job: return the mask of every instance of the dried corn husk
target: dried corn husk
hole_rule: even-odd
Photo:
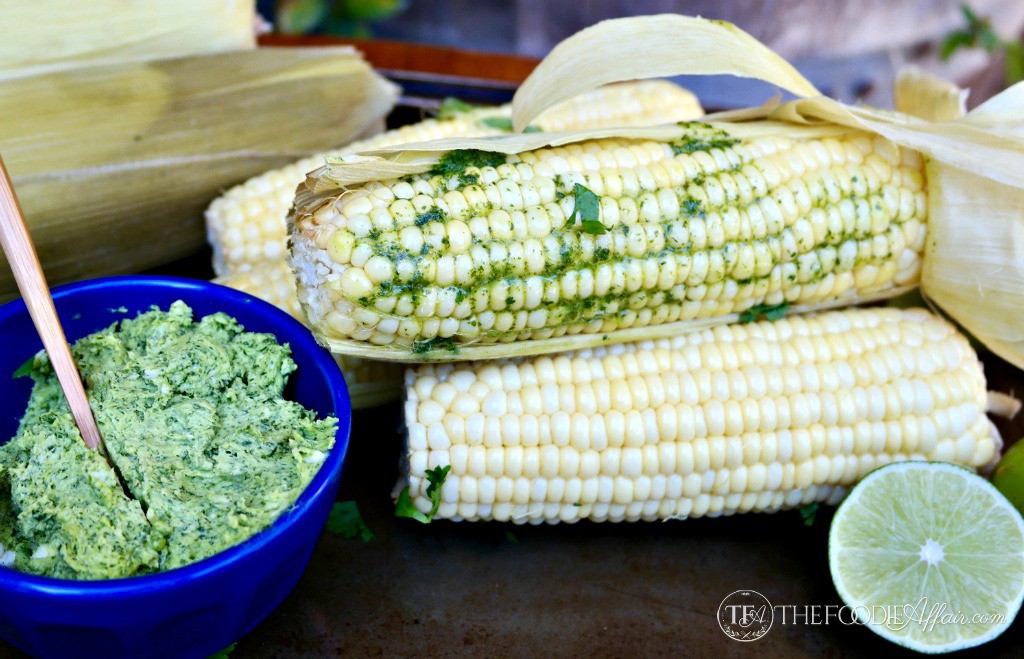
[[[958,119],[966,113],[966,103],[968,92],[950,82],[927,73],[915,66],[908,66],[898,72],[894,86],[894,106],[899,111],[926,120],[936,122],[950,121]]]
[[[0,25],[5,26],[0,44],[0,80],[90,65],[179,57],[254,48],[256,12],[254,0],[131,0],[32,0],[0,2]]]
[[[11,173],[50,282],[146,269],[187,255],[204,245],[203,208],[225,187],[329,145],[344,144],[379,122],[396,100],[397,88],[376,74],[352,48],[263,49],[149,62],[91,67],[6,81],[0,84],[0,147]],[[0,264],[0,299],[13,297],[16,290],[8,268]]]
[[[356,359],[342,355],[333,355],[344,376],[353,410],[367,409],[391,402],[401,397],[404,369],[401,365],[390,362]]]
[[[900,103],[908,112],[848,106],[823,96],[789,64],[747,34],[728,23],[673,15],[608,20],[577,34],[556,47],[518,91],[514,103],[514,125],[521,129],[548,106],[592,87],[614,81],[677,74],[730,74],[763,80],[797,95],[797,100],[706,117],[706,121],[739,137],[763,133],[808,136],[852,129],[876,134],[928,157],[929,237],[921,283],[923,293],[989,348],[1015,365],[1024,367],[1024,82],[961,117],[961,91],[922,75],[903,77]],[[468,148],[511,153],[602,137],[666,138],[674,135],[670,126],[650,129],[621,129],[521,135],[482,139],[455,139],[379,150],[332,163],[312,173],[296,200],[297,212],[310,212],[338,194],[338,188],[371,180],[427,171],[445,151]],[[577,336],[497,345],[459,344],[459,359],[526,355],[594,345],[593,339]],[[701,320],[613,332],[602,343],[658,337],[707,325],[709,321]],[[326,341],[334,352],[420,362],[423,358],[407,353],[388,355],[386,350],[352,341]],[[723,316],[710,322],[734,322],[735,316]]]

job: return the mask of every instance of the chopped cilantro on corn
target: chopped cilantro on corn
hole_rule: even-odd
[[[311,327],[325,340],[391,347],[374,354],[393,359],[457,358],[460,346],[587,334],[612,336],[619,330],[738,314],[758,305],[847,303],[917,284],[925,238],[927,197],[921,156],[881,138],[849,130],[824,139],[775,135],[739,138],[706,123],[681,124],[676,140],[619,139],[592,140],[511,155],[476,151],[450,151],[427,173],[349,187],[343,194],[330,196],[296,215],[292,254],[302,303]],[[581,190],[598,198],[595,218],[580,212]]]
[[[296,187],[303,181],[306,173],[324,164],[325,158],[396,144],[425,141],[447,137],[496,135],[511,131],[511,107],[476,108],[447,118],[430,119],[388,131],[375,137],[348,145],[340,149],[306,158],[285,167],[262,174],[230,189],[211,203],[205,214],[208,238],[214,252],[214,268],[217,275],[222,276],[253,267],[257,264],[282,260],[286,252],[286,215],[294,197]],[[695,97],[685,89],[666,81],[645,81],[609,86],[586,93],[559,105],[541,115],[535,124],[538,128],[548,131],[617,126],[652,125],[696,118],[703,113]]]
[[[350,153],[391,144],[421,141],[459,135],[486,135],[504,133],[499,120],[505,118],[511,131],[510,105],[472,109],[448,118],[430,119],[393,130],[334,152],[310,157],[283,168],[265,173],[231,189],[212,203],[206,212],[208,236],[214,252],[214,269],[221,276],[215,281],[259,297],[287,311],[300,320],[305,320],[297,298],[294,276],[284,257],[286,246],[285,218],[297,187],[304,179],[306,172],[322,165],[326,156]],[[703,113],[691,92],[666,81],[645,81],[613,85],[583,94],[544,113],[537,122],[539,127],[552,131],[604,126],[656,124],[693,118]],[[349,385],[354,407],[366,407],[398,398],[401,390],[401,371],[397,366],[336,355]]]

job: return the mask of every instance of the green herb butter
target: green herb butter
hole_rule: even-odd
[[[229,315],[214,314],[194,323],[190,307],[178,301],[166,312],[153,310],[82,339],[73,347],[105,444],[132,497],[126,496],[117,475],[99,452],[85,448],[45,354],[32,363],[33,392],[16,436],[0,449],[0,555],[12,556],[15,569],[67,579],[105,579],[148,573],[183,566],[222,551],[265,528],[294,501],[316,473],[333,444],[337,419],[317,420],[315,414],[281,397],[288,378],[295,368],[288,346],[280,346],[272,335],[245,332]]]

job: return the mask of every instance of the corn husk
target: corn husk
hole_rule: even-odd
[[[367,342],[323,336],[311,328],[318,341],[337,356],[355,357],[371,361],[413,363],[444,362],[501,359],[513,357],[523,357],[591,348],[619,343],[663,339],[687,332],[728,324],[741,322],[742,314],[729,314],[715,317],[620,329],[601,334],[580,334],[542,339],[531,339],[505,343],[489,343],[472,341],[458,342],[453,350],[440,349],[419,354],[405,347],[379,346]],[[814,305],[794,305],[787,308],[786,314],[798,314],[840,308],[849,305],[849,300],[826,302]],[[905,286],[895,288],[883,294],[860,298],[861,303],[880,302],[893,295],[904,295],[914,288]]]
[[[1011,88],[962,117],[962,92],[920,74],[902,77],[901,104],[908,112],[849,106],[825,97],[780,57],[736,27],[726,23],[673,15],[608,20],[577,34],[556,47],[518,91],[514,101],[513,124],[521,128],[549,106],[598,84],[672,74],[731,74],[766,81],[794,94],[798,99],[784,103],[773,100],[760,107],[706,117],[708,122],[739,137],[765,132],[795,137],[853,130],[876,134],[926,155],[929,190],[929,232],[921,283],[923,293],[991,350],[1019,367],[1024,367],[1024,82]],[[369,152],[344,162],[333,162],[310,175],[306,190],[297,196],[297,212],[310,212],[338,194],[339,188],[371,180],[426,171],[449,149],[472,148],[511,153],[600,137],[657,137],[672,127],[647,129],[518,135],[480,140],[447,140],[442,144],[421,144]],[[591,337],[575,336],[497,345],[460,343],[455,360],[534,354],[594,345]],[[438,354],[416,355],[401,349],[381,349],[354,341],[326,341],[335,352],[416,362],[447,357]],[[610,333],[604,343],[655,337],[708,325],[701,320]],[[735,316],[723,316],[710,322],[734,322]],[[888,295],[906,292],[895,288]]]
[[[915,66],[908,66],[898,72],[894,84],[894,103],[896,110],[919,118],[934,122],[952,121],[961,118],[966,112],[967,91],[950,82],[930,74]]]
[[[400,399],[403,389],[404,369],[397,363],[361,359],[335,354],[334,358],[341,370],[345,380],[353,410],[367,409],[385,404]]]
[[[202,213],[208,202],[227,186],[330,145],[346,143],[382,120],[397,98],[397,88],[376,74],[353,48],[264,49],[150,62],[91,67],[0,82],[0,150],[10,171],[50,283],[100,275],[136,271],[172,261],[203,247],[205,238]],[[13,297],[16,289],[6,263],[0,265],[0,299]]]
[[[0,44],[0,80],[92,65],[188,56],[254,48],[256,12],[254,0],[33,0],[23,1],[0,2],[0,26],[5,26]]]

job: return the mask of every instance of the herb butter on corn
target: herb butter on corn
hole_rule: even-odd
[[[644,328],[735,315],[757,306],[847,304],[917,284],[926,235],[927,193],[920,154],[864,132],[834,129],[733,134],[728,125],[685,123],[658,133],[671,137],[594,139],[511,154],[472,150],[431,153],[435,161],[424,173],[330,189],[331,165],[310,177],[327,188],[301,197],[294,217],[293,264],[298,274],[299,296],[310,325],[335,352],[404,360],[470,358],[522,354],[507,347],[485,352],[480,344],[547,340],[576,334],[614,341],[648,337]],[[575,347],[551,341],[545,351]]]
[[[67,579],[106,579],[165,570],[193,563],[245,540],[268,525],[293,502],[313,478],[334,442],[336,419],[317,420],[315,414],[280,396],[295,366],[287,347],[279,345],[272,335],[247,332],[226,314],[213,314],[193,323],[191,308],[178,301],[167,312],[151,311],[80,340],[73,348],[105,444],[134,499],[126,497],[116,475],[99,452],[85,448],[44,352],[35,358],[30,371],[36,383],[16,436],[0,448],[0,545],[13,552],[15,569]]]
[[[511,107],[507,105],[493,108],[475,108],[471,106],[384,133],[335,151],[305,159],[281,169],[270,171],[231,189],[212,203],[205,214],[209,238],[214,251],[214,270],[221,275],[216,282],[257,296],[287,311],[300,320],[305,321],[297,298],[294,276],[285,259],[287,248],[286,217],[297,187],[304,179],[306,172],[323,164],[326,158],[388,145],[454,136],[495,135],[511,130]],[[532,125],[548,131],[601,127],[656,124],[698,117],[703,112],[692,93],[667,81],[644,81],[613,85],[579,95],[543,113]],[[397,365],[336,355],[348,385],[354,410],[397,399],[401,392],[401,370]]]
[[[521,135],[450,139],[395,146],[329,160],[296,193],[291,249],[301,303],[318,339],[337,353],[399,361],[469,360],[541,354],[672,335],[737,320],[756,311],[774,318],[785,308],[798,313],[887,298],[920,285],[922,294],[998,356],[1024,368],[1024,262],[1021,245],[1024,198],[1024,93],[1015,85],[966,114],[961,89],[917,71],[897,76],[896,111],[842,104],[826,97],[777,54],[729,23],[668,14],[604,21],[559,44],[520,87],[513,101],[512,123]],[[669,75],[722,73],[755,78],[793,93],[797,99],[707,116],[707,124],[534,133],[525,130],[545,109],[590,88],[615,81]]]
[[[287,250],[286,216],[294,198],[296,186],[302,183],[307,172],[323,165],[328,157],[336,157],[391,145],[457,136],[499,135],[511,131],[511,106],[505,105],[496,107],[470,107],[389,131],[335,150],[306,158],[285,167],[264,173],[230,189],[211,203],[205,214],[208,237],[214,253],[213,266],[219,276],[231,275],[260,265],[284,261]],[[699,117],[704,112],[691,92],[667,81],[641,81],[613,85],[581,94],[543,113],[531,126],[546,131],[555,131],[600,127],[652,125]],[[260,290],[244,289],[258,295]]]

